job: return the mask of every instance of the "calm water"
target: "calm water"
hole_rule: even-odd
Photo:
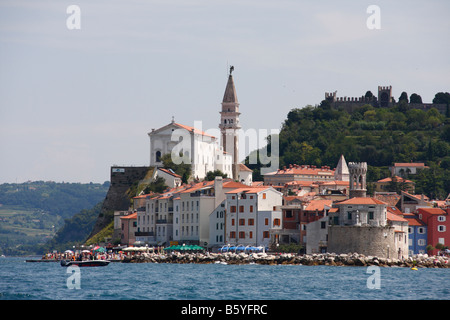
[[[225,265],[211,264],[207,265],[185,264],[132,264],[112,263],[106,267],[88,268],[80,268],[80,289],[67,289],[67,279],[72,275],[58,263],[26,263],[24,258],[0,258],[0,300],[17,300],[21,299],[42,300],[74,300],[128,300],[132,299],[159,300],[301,300],[381,299],[386,300],[430,299],[437,300],[450,299],[450,269],[421,269],[414,271],[407,268],[380,268],[380,289],[368,289],[367,280],[372,274],[364,267],[299,266],[291,265],[270,266],[256,265]]]

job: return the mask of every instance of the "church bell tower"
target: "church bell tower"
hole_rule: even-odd
[[[232,65],[229,72],[228,79],[222,103],[222,109],[220,113],[221,119],[219,126],[221,133],[221,143],[224,151],[232,155],[233,163],[232,165],[233,179],[237,181],[239,172],[239,154],[238,150],[239,138],[239,130],[241,127],[239,121],[239,105],[236,93],[236,91],[232,74],[234,68]]]

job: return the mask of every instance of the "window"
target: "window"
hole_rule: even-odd
[[[161,151],[156,151],[155,158],[156,162],[161,162]]]
[[[230,212],[233,213],[237,212],[236,211],[236,206],[231,206],[230,208]]]
[[[280,219],[276,218],[273,220],[273,225],[276,226],[280,226]]]
[[[286,210],[286,215],[285,213],[286,218],[293,218],[292,210]]]
[[[425,239],[419,239],[418,241],[418,245],[422,246],[426,245],[426,243]]]
[[[235,224],[235,219],[231,219],[231,225],[234,226]]]
[[[240,213],[244,212],[244,206],[239,206],[239,211]]]
[[[425,232],[425,228],[421,227],[418,228],[418,233],[420,234],[424,234]]]
[[[446,221],[446,217],[444,216],[438,216],[438,220],[439,222],[443,222]]]
[[[369,219],[372,220],[374,219],[374,212],[369,212]]]
[[[239,219],[239,224],[240,226],[244,226],[245,224],[245,219]]]
[[[230,238],[236,238],[236,234],[233,230],[231,233],[230,231]]]
[[[249,238],[252,239],[253,237],[253,233],[251,230],[249,233]]]
[[[254,224],[254,219],[248,219],[248,224],[249,226],[253,226]]]
[[[265,218],[265,225],[268,226],[269,224],[269,219],[267,218]]]
[[[263,193],[262,198],[265,199],[266,199],[266,193]]]
[[[321,224],[321,229],[326,229],[326,222],[322,221]]]
[[[445,232],[446,230],[446,226],[444,225],[439,225],[438,227],[438,231],[441,232]]]
[[[241,239],[245,239],[245,232],[241,232],[243,231],[239,232],[239,238]]]
[[[263,234],[263,238],[269,238],[269,231],[264,231]]]
[[[347,219],[350,220],[352,219],[352,213],[351,212],[347,212]]]
[[[253,212],[253,205],[250,205],[250,212]]]

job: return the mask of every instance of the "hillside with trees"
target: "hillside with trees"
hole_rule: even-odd
[[[388,167],[397,162],[424,162],[430,169],[422,170],[418,175],[407,177],[416,183],[416,193],[423,193],[432,198],[446,198],[450,190],[450,121],[448,112],[450,100],[450,93],[436,93],[433,103],[447,103],[447,115],[442,114],[434,107],[426,111],[410,107],[407,94],[403,92],[397,103],[385,108],[363,105],[349,112],[339,106],[335,107],[327,100],[323,100],[319,105],[292,109],[283,124],[279,136],[280,168],[293,164],[305,164],[335,167],[341,154],[350,162],[367,162],[369,167],[368,180],[373,182],[390,175]],[[250,164],[246,158],[246,165],[255,171],[257,178],[261,164]],[[410,97],[415,101],[421,101],[420,95],[414,94]],[[268,146],[269,151],[271,147],[270,140]]]
[[[0,185],[0,254],[9,255],[42,254],[43,246],[56,235],[60,234],[57,241],[75,241],[79,239],[84,240],[86,236],[84,232],[92,229],[92,215],[99,202],[103,201],[109,187],[109,181],[102,184],[94,183],[85,184],[77,183],[62,183],[38,181],[22,183],[6,183]],[[94,222],[98,214],[96,212]]]

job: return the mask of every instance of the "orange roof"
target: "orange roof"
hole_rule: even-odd
[[[388,177],[377,181],[378,182],[384,183],[388,183],[393,181],[393,179],[394,177],[397,179],[394,181],[398,182],[409,183],[415,183],[412,181],[408,180],[398,176],[396,176],[392,177]]]
[[[423,163],[394,163],[394,166],[397,167],[425,167],[425,164]]]
[[[280,169],[275,172],[269,173],[270,174],[274,174],[279,175],[283,174],[302,175],[317,175],[327,173],[327,175],[333,175],[335,170],[327,168],[318,168],[314,166],[304,165],[293,165],[288,168],[284,169]]]
[[[352,204],[373,205],[380,204],[387,205],[386,203],[381,201],[374,198],[368,197],[357,197],[342,201],[336,204]]]
[[[307,206],[305,209],[305,211],[316,211],[316,210],[320,211],[324,210],[324,206],[332,207],[331,206],[334,200],[312,200]]]
[[[197,134],[203,135],[204,136],[208,136],[214,138],[216,137],[211,135],[210,135],[200,130],[193,127],[177,123],[173,123],[174,125],[179,126],[179,127],[187,130],[191,132],[192,131]]]
[[[405,219],[401,216],[390,212],[391,211],[387,211],[387,220],[390,221],[391,221],[407,222],[409,221]]]
[[[425,224],[418,219],[416,218],[407,218],[409,219],[405,219],[408,221],[410,227],[411,226],[424,226]]]
[[[403,217],[403,212],[401,210],[394,206],[388,206],[387,209],[387,211],[397,215],[402,215]]]
[[[421,212],[425,212],[432,215],[439,215],[446,214],[446,212],[440,208],[418,208],[418,211]]]
[[[246,193],[258,193],[268,189],[272,187],[269,186],[265,186],[261,187],[251,187],[239,188],[226,192],[226,194],[233,194],[245,192]]]
[[[349,186],[349,181],[344,181],[334,180],[336,181],[330,181],[324,182],[320,185],[334,185]]]
[[[168,174],[178,178],[181,178],[181,176],[170,170],[163,168],[158,168],[158,170],[162,171]]]
[[[287,203],[288,202],[295,200],[300,200],[304,199],[303,196],[285,196],[284,199]]]
[[[228,181],[223,183],[223,188],[247,188],[250,187],[246,185],[239,182],[232,181]]]
[[[137,212],[124,216],[121,216],[120,219],[137,219]]]
[[[298,186],[305,186],[309,187],[309,186],[313,187],[314,186],[318,186],[312,181],[291,181],[284,184],[289,186],[293,185]]]
[[[214,184],[214,181],[205,181],[203,182],[197,183],[191,186],[188,186],[186,190],[185,190],[180,193],[188,193],[196,191],[203,188],[208,187]]]

